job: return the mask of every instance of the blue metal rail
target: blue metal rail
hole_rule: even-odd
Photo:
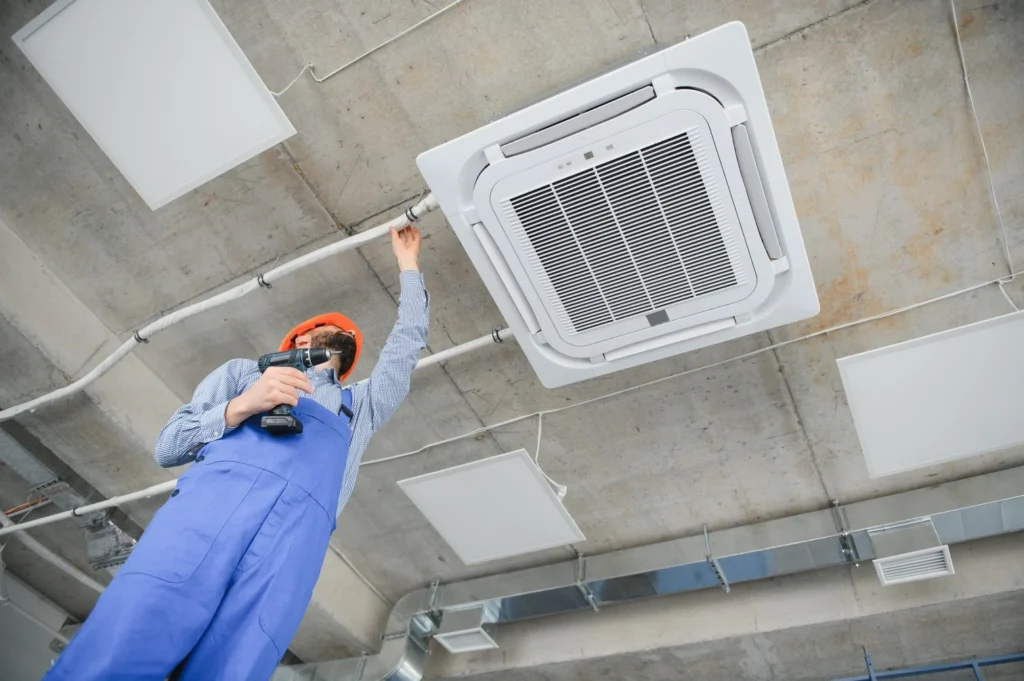
[[[864,653],[867,670],[867,675],[837,679],[833,681],[874,681],[884,679],[894,679],[921,676],[956,670],[972,670],[976,681],[985,681],[981,670],[982,668],[1017,662],[1024,662],[1024,653],[1020,653],[996,657],[983,658],[951,663],[926,666],[911,667],[884,671],[875,671],[870,653],[865,649]]]

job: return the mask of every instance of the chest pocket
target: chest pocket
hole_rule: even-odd
[[[220,533],[252,489],[260,472],[257,468],[214,463],[203,466],[201,473],[195,466],[181,476],[173,494],[155,515],[119,574],[145,574],[171,582],[181,582],[187,580],[204,560]]]

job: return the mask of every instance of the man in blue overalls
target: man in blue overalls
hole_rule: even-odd
[[[261,375],[254,360],[232,360],[212,373],[197,388],[192,401],[178,409],[158,438],[154,456],[165,467],[195,462],[180,478],[171,497],[154,517],[134,551],[45,679],[49,681],[161,681],[169,676],[186,681],[264,681],[270,677],[296,631],[313,592],[337,516],[352,493],[359,462],[370,438],[395,412],[408,392],[410,377],[426,339],[429,302],[418,266],[419,232],[412,228],[392,232],[392,245],[402,274],[398,319],[369,378],[346,389],[340,384],[352,371],[361,347],[361,335],[348,319],[338,314],[321,315],[291,330],[280,348],[325,347],[336,352],[329,363],[304,372],[288,368],[271,368]],[[271,436],[260,427],[260,415],[280,403],[292,405],[304,428],[302,434]]]

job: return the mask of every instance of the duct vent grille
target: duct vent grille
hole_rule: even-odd
[[[874,564],[881,584],[885,586],[941,577],[954,574],[954,570],[949,551],[948,546],[940,546],[874,560]]]
[[[464,653],[497,648],[497,643],[481,628],[471,630],[455,632],[444,634],[437,634],[433,637],[450,652],[454,654]]]
[[[723,230],[718,218],[722,213],[723,192],[702,173],[708,156],[699,137],[690,130],[509,199],[504,205],[507,217],[521,225],[576,334],[745,283],[745,273],[734,270],[732,254],[737,246],[731,230]]]

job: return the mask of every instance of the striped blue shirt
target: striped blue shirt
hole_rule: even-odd
[[[429,314],[429,300],[421,272],[408,270],[400,274],[401,288],[397,320],[369,378],[344,388],[338,383],[333,369],[318,372],[312,368],[305,372],[313,387],[313,394],[300,393],[335,413],[340,413],[343,390],[351,390],[353,417],[350,424],[352,434],[347,463],[337,509],[339,514],[352,493],[361,459],[371,438],[394,414],[408,393],[411,374],[426,343]],[[180,407],[160,433],[155,446],[154,457],[161,467],[172,467],[192,462],[203,445],[219,438],[233,429],[226,426],[224,416],[227,403],[253,385],[260,376],[256,361],[246,359],[234,359],[221,366],[205,378],[196,389],[192,401]]]

